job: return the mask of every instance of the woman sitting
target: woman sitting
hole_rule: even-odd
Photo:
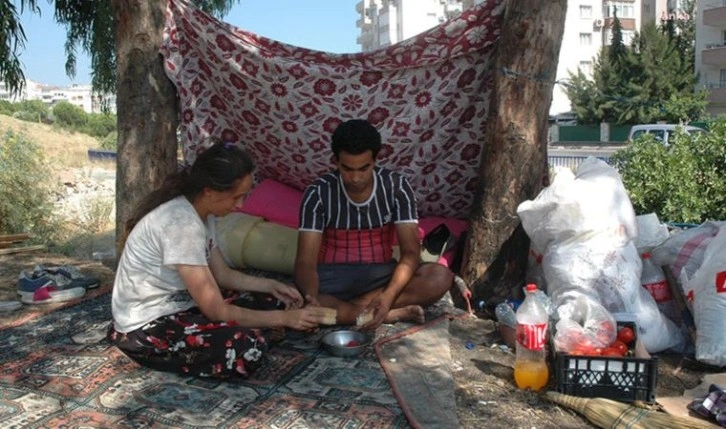
[[[296,288],[271,279],[250,276],[228,268],[215,244],[214,217],[227,215],[241,205],[252,186],[253,161],[247,153],[230,143],[216,143],[200,154],[192,166],[168,177],[162,187],[148,195],[125,226],[123,248],[116,275],[112,298],[113,321],[107,336],[109,341],[138,363],[155,369],[205,377],[247,376],[260,366],[267,346],[263,328],[285,327],[298,330],[309,330],[325,320],[326,309],[318,307],[301,308],[303,300]],[[225,299],[219,287],[240,292],[262,292],[238,294],[236,299]]]

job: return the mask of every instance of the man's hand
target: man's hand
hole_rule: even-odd
[[[302,307],[303,303],[302,297],[296,288],[290,285],[287,285],[276,280],[270,279],[270,282],[268,283],[269,291],[273,296],[285,304],[285,308],[289,310]]]
[[[318,296],[314,296],[307,294],[309,295],[305,295],[305,306],[311,306],[320,307],[321,305],[317,297]]]
[[[368,304],[361,314],[365,314],[369,313],[372,314],[372,319],[365,323],[359,328],[362,330],[375,330],[385,319],[390,309],[393,300],[387,297],[385,293],[381,293]]]

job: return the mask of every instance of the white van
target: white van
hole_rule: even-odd
[[[678,124],[645,124],[641,125],[635,125],[631,128],[628,139],[630,142],[644,134],[652,134],[655,138],[655,139],[664,143],[664,145],[668,145],[670,137],[675,134],[677,128],[682,128],[688,134],[706,133],[707,131],[702,128],[687,125],[685,126]]]
[[[554,124],[560,126],[566,126],[577,125],[577,118],[574,112],[567,112],[558,114],[554,118]]]

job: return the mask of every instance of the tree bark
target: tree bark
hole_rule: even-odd
[[[467,241],[462,269],[463,277],[472,288],[475,302],[484,301],[494,303],[511,296],[520,297],[525,276],[529,242],[515,211],[521,202],[536,197],[547,174],[547,121],[563,32],[567,0],[550,0],[534,2],[527,0],[508,0],[498,47],[496,72],[486,139],[482,155],[478,186],[470,219],[470,230]]]
[[[118,140],[116,184],[116,243],[123,231],[123,226],[139,202],[146,194],[160,186],[166,176],[176,169],[177,149],[178,103],[175,88],[164,72],[162,58],[159,52],[165,22],[166,0],[114,0],[113,7],[118,20],[116,35]],[[116,257],[120,257],[120,248]]]

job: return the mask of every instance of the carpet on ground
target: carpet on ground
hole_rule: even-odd
[[[390,335],[378,341],[375,346],[381,365],[388,376],[395,394],[404,412],[415,427],[432,428],[450,428],[459,427],[454,391],[455,386],[450,366],[451,356],[449,338],[449,320],[447,316],[442,316],[423,325],[412,327],[398,334]]]
[[[85,427],[108,428],[142,427],[165,428],[275,428],[282,427],[311,428],[404,428],[419,425],[412,410],[431,405],[417,400],[407,393],[421,391],[422,387],[412,387],[409,380],[397,387],[405,368],[384,371],[373,347],[354,359],[333,357],[316,347],[316,338],[286,340],[269,352],[267,365],[249,379],[228,381],[195,378],[145,369],[105,342],[103,334],[111,318],[109,293],[103,293],[73,305],[31,318],[25,318],[0,330],[0,427],[27,428]],[[419,349],[424,346],[411,343],[417,339],[443,341],[448,351],[448,340],[435,329],[433,337],[421,334],[423,329],[404,324],[382,326],[376,334],[377,338],[391,337],[384,351],[399,343]],[[420,365],[419,372],[430,364],[410,360],[409,365]],[[430,359],[425,353],[417,353],[423,360]],[[430,378],[423,377],[421,382],[429,384]],[[414,402],[400,405],[398,400]],[[453,395],[453,391],[440,393]]]

